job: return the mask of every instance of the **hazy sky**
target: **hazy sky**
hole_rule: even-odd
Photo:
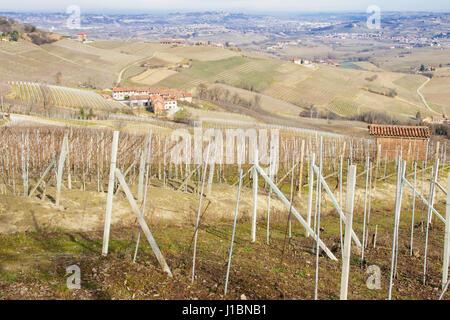
[[[275,0],[126,0],[45,0],[1,0],[0,7],[0,11],[40,11],[65,12],[66,8],[71,5],[78,5],[82,12],[118,12],[122,11],[133,12],[172,11],[201,11],[210,10],[268,12],[278,11],[281,12],[308,12],[353,11],[360,11],[365,12],[367,7],[371,5],[378,5],[382,10],[389,11],[450,11],[450,0],[356,0],[283,0],[279,1]]]

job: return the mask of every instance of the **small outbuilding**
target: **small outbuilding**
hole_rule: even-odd
[[[401,154],[405,160],[414,160],[421,161],[425,160],[427,141],[431,138],[430,129],[426,126],[411,126],[389,125],[370,124],[368,127],[370,136],[374,137],[377,148],[377,151],[382,153],[376,157],[383,158],[394,159]]]

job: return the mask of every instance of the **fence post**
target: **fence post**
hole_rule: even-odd
[[[443,289],[445,285],[446,285],[448,277],[449,256],[450,236],[450,172],[448,175],[447,191],[446,208],[446,217],[445,228],[444,245],[443,266],[442,285]]]
[[[109,179],[107,199],[105,220],[104,229],[103,242],[102,255],[106,256],[108,252],[109,238],[111,218],[112,204],[113,203],[114,187],[115,174],[116,164],[118,145],[119,131],[114,131],[113,136],[111,156],[111,162]]]
[[[307,223],[310,228],[311,226],[311,222],[312,206],[313,192],[314,172],[313,166],[315,165],[315,155],[313,152],[311,155],[311,160],[309,174],[309,180],[308,184],[309,190],[308,200],[307,211]],[[307,230],[306,235],[308,238],[310,235],[308,231]]]
[[[416,177],[417,165],[417,161],[415,161],[414,164],[414,190],[412,191],[413,193],[413,201],[412,206],[413,206],[412,210],[411,227],[410,247],[410,256],[412,256],[413,252],[413,246],[414,228],[415,214],[415,210],[416,188]]]
[[[423,284],[425,284],[426,280],[427,257],[428,242],[429,234],[429,226],[431,222],[431,218],[433,214],[432,209],[434,206],[434,196],[436,184],[437,176],[439,165],[439,157],[438,159],[437,157],[435,166],[432,170],[431,176],[430,179],[430,188],[428,206],[427,220],[426,231],[425,241],[424,260],[424,265]]]
[[[165,260],[151,232],[149,228],[144,219],[143,215],[138,206],[124,178],[119,169],[116,169],[115,172],[121,185],[136,216],[138,222],[152,249],[159,263],[164,271],[172,278],[173,276],[170,269]]]
[[[232,254],[234,238],[235,234],[236,225],[238,212],[239,210],[239,201],[242,183],[242,169],[240,169],[239,180],[238,190],[234,217],[233,228],[230,247],[226,277],[224,292],[224,295],[227,295],[228,282],[231,263]]]
[[[64,164],[68,149],[68,133],[67,131],[64,135],[59,159],[57,171],[57,188],[55,204],[57,206],[59,206],[61,191],[62,179]]]
[[[202,179],[201,191],[200,196],[198,210],[197,215],[196,226],[194,236],[194,244],[193,255],[192,272],[191,281],[193,284],[195,277],[195,272],[196,250],[198,234],[198,231],[200,220],[201,209],[202,205],[202,201],[204,194],[204,188],[206,176],[208,165],[210,151],[210,145],[209,143],[207,149],[206,158],[204,164]]]
[[[257,169],[258,163],[258,150],[259,149],[255,148],[254,153],[254,159],[253,180],[253,206],[252,227],[252,231],[251,229],[252,234],[252,238],[251,242],[255,242],[256,240],[256,233],[257,213],[257,203],[258,183],[258,173]]]
[[[146,151],[147,147],[145,142],[140,155],[139,173],[138,184],[138,198],[137,196],[138,203],[141,203],[143,198],[144,188],[144,182],[145,162],[145,157],[147,153]]]
[[[299,183],[298,198],[301,199],[302,188],[303,176],[304,157],[305,144],[305,141],[306,140],[302,139],[301,148],[300,162],[299,177]]]
[[[402,192],[401,187],[403,174],[403,170],[404,166],[402,166],[401,156],[399,156],[397,160],[397,177],[396,194],[395,201],[394,222],[394,226],[393,241],[392,248],[391,265],[390,278],[389,287],[388,300],[391,300],[394,271],[394,266],[396,263],[396,250],[398,243],[397,244],[398,234],[398,226],[400,218],[401,202],[401,194]]]
[[[370,158],[368,155],[366,158],[366,169],[365,190],[364,210],[363,223],[363,237],[362,241],[361,258],[361,269],[364,265],[364,253],[366,234],[366,218],[367,214],[368,196],[368,188],[369,176]]]
[[[342,300],[347,300],[348,287],[349,269],[350,265],[351,245],[352,223],[353,215],[354,199],[354,195],[356,180],[356,165],[351,165],[349,168],[347,180],[346,207],[346,219],[344,241],[344,245],[342,267],[341,279],[340,298]]]

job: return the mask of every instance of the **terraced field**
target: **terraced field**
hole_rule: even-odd
[[[161,81],[166,78],[177,73],[176,71],[175,71],[162,68],[160,69],[149,69],[138,75],[130,79],[134,82],[145,85],[149,85],[150,86]]]
[[[157,50],[165,53],[169,53],[183,58],[196,60],[201,61],[213,61],[231,58],[241,55],[238,53],[227,49],[221,48],[210,47],[196,46],[190,46],[172,47],[162,46],[162,48]]]
[[[277,73],[276,69],[284,63],[281,61],[264,59],[251,59],[237,56],[231,58],[212,61],[193,61],[191,67],[158,83],[157,86],[180,87],[184,89],[191,89],[195,87],[200,83],[205,82],[213,83],[218,81],[239,87],[243,84],[249,84],[253,86],[255,90],[261,91],[270,86],[274,80],[274,77]]]
[[[143,43],[118,43],[106,41],[101,41],[98,47],[96,42],[89,44],[84,44],[68,39],[64,39],[51,44],[38,46],[26,41],[0,43],[0,81],[27,81],[55,83],[56,74],[60,72],[62,76],[62,84],[69,86],[77,86],[82,83],[88,83],[100,88],[111,88],[119,71],[128,64],[152,55],[151,45]],[[117,50],[108,49],[108,46],[116,46]]]
[[[192,61],[192,68],[184,70],[159,82],[154,86],[169,86],[192,90],[201,83],[209,83],[222,82],[232,86],[250,88],[267,96],[273,97],[278,101],[284,101],[303,108],[312,104],[320,108],[328,109],[343,116],[351,116],[358,112],[369,111],[387,112],[401,118],[414,117],[419,110],[424,116],[430,113],[426,108],[417,93],[417,88],[426,80],[424,76],[388,72],[346,69],[320,65],[309,68],[291,63],[273,59],[254,59],[242,56],[213,61]],[[367,92],[367,87],[379,88],[380,93],[392,89],[398,94],[394,97],[388,97],[381,94]],[[295,112],[292,108],[285,109],[275,105],[270,108],[282,114],[298,115],[298,108]],[[436,100],[440,98],[435,95]]]
[[[340,98],[334,98],[327,106],[327,108],[331,111],[339,115],[356,115],[359,111],[359,107],[354,101],[350,99]]]
[[[81,108],[97,110],[105,110],[122,109],[124,105],[116,101],[104,99],[103,97],[93,91],[66,87],[54,86],[52,85],[44,86],[38,83],[24,82],[11,82],[10,84],[12,88],[14,98],[18,99],[25,103],[30,103],[40,105],[44,105],[44,100],[46,105],[76,109]]]

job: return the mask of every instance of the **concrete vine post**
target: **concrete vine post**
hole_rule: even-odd
[[[351,241],[352,225],[353,217],[354,199],[354,195],[356,180],[356,165],[350,165],[347,176],[347,182],[346,205],[346,219],[344,239],[344,247],[342,255],[342,269],[341,276],[340,299],[343,300],[347,300],[348,290],[348,284],[350,263],[351,249]]]
[[[145,172],[146,170],[145,177],[145,188],[143,194],[143,195],[141,214],[144,218],[146,205],[148,186],[149,181],[150,161],[151,153],[152,133],[150,129],[150,133],[146,141],[146,146],[147,146],[144,150],[146,151]],[[141,230],[140,228],[138,233],[133,261],[134,263],[136,260],[137,254],[139,246],[141,232],[142,228]]]
[[[428,206],[427,220],[426,229],[425,241],[424,258],[423,279],[423,283],[424,285],[426,281],[427,259],[427,255],[429,232],[429,228],[431,221],[432,212],[432,208],[434,208],[434,197],[437,175],[437,173],[439,165],[439,158],[437,158],[436,163],[432,170],[432,173],[430,179],[430,188]]]
[[[114,131],[113,136],[111,156],[111,160],[109,180],[108,189],[105,219],[103,241],[103,245],[102,252],[103,256],[106,256],[108,252],[109,239],[111,219],[111,215],[113,200],[114,191],[115,173],[117,157],[118,143],[119,135],[119,131]]]
[[[395,201],[394,222],[394,226],[393,239],[391,261],[390,278],[389,287],[388,300],[391,300],[392,294],[393,279],[395,274],[394,267],[396,263],[396,255],[398,243],[397,244],[398,238],[398,228],[400,216],[401,202],[401,194],[402,194],[401,190],[403,171],[402,173],[403,165],[402,167],[401,155],[397,161],[397,175],[396,194]]]
[[[233,224],[233,228],[230,246],[227,269],[225,285],[224,291],[224,295],[227,295],[227,291],[228,285],[231,262],[233,247],[235,233],[236,227],[237,217],[239,210],[239,201],[242,183],[242,167],[239,171],[239,183],[237,197],[235,211],[234,219]]]
[[[413,197],[412,208],[411,227],[410,247],[410,256],[412,256],[413,252],[413,245],[414,231],[415,211],[415,204],[416,194],[415,190],[413,190]],[[414,165],[414,189],[416,188],[416,177],[417,167],[417,163],[415,160]]]
[[[443,264],[442,285],[443,289],[446,284],[447,284],[448,278],[449,257],[450,241],[450,172],[448,175],[447,182],[447,186],[446,209],[445,230],[444,241]]]
[[[363,225],[363,235],[362,239],[363,243],[362,242],[361,257],[361,264],[360,262],[361,268],[362,268],[364,264],[364,253],[366,234],[366,221],[368,202],[368,190],[369,172],[370,160],[369,156],[367,156],[366,161],[366,169],[365,190],[364,208]]]
[[[316,236],[318,241],[320,238],[320,222],[321,204],[321,200],[322,184],[321,180],[323,167],[322,158],[323,160],[323,138],[321,135],[320,139],[319,152],[319,171],[317,177],[318,194],[317,199],[317,221]],[[315,300],[319,299],[318,298],[318,287],[319,265],[319,258],[320,248],[317,240],[315,245],[316,251],[316,259],[315,282]],[[292,204],[292,198],[291,201]]]
[[[312,206],[313,197],[314,171],[314,169],[313,168],[315,164],[315,154],[313,153],[312,152],[311,157],[309,175],[309,182],[308,186],[309,190],[308,198],[307,213],[307,223],[310,228],[311,224]],[[308,238],[310,235],[308,231],[307,230],[306,235]]]
[[[64,165],[68,151],[68,132],[66,132],[63,139],[60,155],[58,163],[57,174],[57,188],[55,204],[57,206],[59,206],[61,194],[61,190],[62,180]]]
[[[210,144],[208,144],[206,155],[206,159],[204,165],[202,179],[201,191],[197,215],[195,232],[194,235],[194,244],[193,255],[192,272],[191,281],[193,284],[195,277],[195,273],[196,251],[197,241],[198,235],[198,231],[200,220],[201,209],[202,205],[202,201],[204,194],[204,188],[209,157],[210,151]]]
[[[258,185],[258,173],[257,169],[258,163],[258,150],[259,149],[255,148],[254,153],[254,158],[253,179],[253,210],[252,221],[251,238],[251,242],[255,242],[256,240],[256,235],[257,213],[257,207]]]

